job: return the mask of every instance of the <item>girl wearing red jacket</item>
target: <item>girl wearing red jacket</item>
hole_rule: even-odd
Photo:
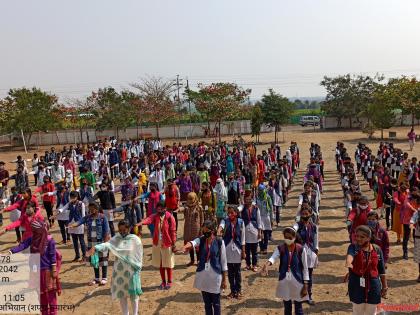
[[[21,209],[21,214],[20,218],[16,221],[10,224],[0,231],[0,235],[4,234],[7,231],[15,229],[17,227],[22,227],[23,230],[22,241],[25,241],[27,238],[32,237],[31,223],[33,219],[37,219],[44,220],[39,209],[39,205],[36,197],[32,195],[30,188],[27,188],[22,196],[24,198],[2,210],[3,211],[11,211],[17,209]]]
[[[356,207],[352,209],[348,216],[347,223],[347,224],[352,226],[351,227],[350,232],[351,242],[354,243],[356,242],[356,228],[361,225],[367,225],[368,218],[367,215],[371,210],[367,196],[361,196]]]
[[[55,191],[55,185],[51,183],[50,176],[46,175],[43,179],[44,184],[36,189],[35,192],[41,192],[42,194],[42,198],[44,207],[46,211],[50,226],[54,224],[53,212],[53,208],[54,200],[55,198],[53,194],[47,194]]]
[[[176,247],[176,227],[175,220],[171,213],[165,209],[165,201],[159,201],[156,208],[157,213],[153,214],[137,224],[137,226],[154,224],[152,255],[152,265],[155,267],[160,269],[162,283],[159,288],[162,290],[167,290],[171,288],[172,284],[172,272],[175,265],[174,251]],[[167,275],[167,280],[165,277],[165,270]]]

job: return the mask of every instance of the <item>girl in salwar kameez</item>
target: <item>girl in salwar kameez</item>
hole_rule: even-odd
[[[143,248],[141,240],[138,236],[129,233],[130,229],[129,221],[121,220],[118,225],[119,232],[107,242],[101,243],[94,246],[88,253],[88,255],[94,255],[92,261],[98,261],[98,252],[109,251],[116,257],[114,264],[111,285],[111,292],[112,298],[120,301],[121,310],[123,315],[129,315],[128,299],[130,299],[133,312],[130,314],[138,315],[138,309],[139,297],[142,293],[140,277],[140,272],[142,267],[143,253]]]

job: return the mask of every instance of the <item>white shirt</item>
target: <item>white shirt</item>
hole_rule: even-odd
[[[262,229],[261,220],[260,211],[257,207],[257,228],[255,228],[251,221],[245,227],[245,239],[246,243],[258,243],[259,239],[258,238],[258,231]],[[247,211],[244,207],[243,211]]]
[[[227,263],[241,263],[242,257],[241,258],[242,248],[238,248],[237,244],[232,240],[228,243],[230,244],[226,244],[226,255]],[[240,241],[242,246],[245,246],[245,226],[243,221],[242,220],[241,231],[241,241]],[[220,228],[224,229],[226,225],[225,219],[223,219],[220,224]]]
[[[201,271],[196,273],[194,284],[194,288],[198,289],[198,290],[210,293],[216,294],[220,294],[221,290],[222,274],[216,273],[210,265],[210,269],[206,270],[205,269]],[[226,248],[224,242],[222,241],[221,250],[220,261],[222,269],[222,272],[226,272],[227,270]],[[200,238],[197,238],[191,242],[194,248],[200,246]]]

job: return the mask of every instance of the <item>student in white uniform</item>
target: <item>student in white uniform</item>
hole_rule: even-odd
[[[191,249],[197,247],[199,248],[199,257],[196,275],[194,283],[194,288],[199,289],[202,293],[206,315],[221,315],[221,310],[220,299],[221,289],[226,289],[226,274],[228,269],[226,255],[226,248],[224,242],[221,238],[216,237],[216,223],[207,219],[204,223],[202,227],[203,236],[188,243],[182,248],[182,253],[187,253]]]
[[[308,300],[308,286],[309,278],[306,248],[296,243],[295,244],[297,231],[292,227],[288,227],[283,231],[285,242],[284,244],[278,246],[271,257],[263,266],[261,273],[265,277],[268,273],[268,267],[274,264],[274,263],[278,258],[280,261],[279,272],[279,280],[276,292],[276,297],[283,299],[285,315],[292,314],[292,301],[295,306],[295,314],[299,315],[303,313],[302,302]]]
[[[228,272],[228,277],[231,291],[227,298],[232,298],[241,299],[242,295],[241,290],[241,260],[245,258],[245,226],[243,220],[237,216],[239,216],[239,212],[236,206],[229,206],[227,210],[228,217],[222,220],[220,224],[218,234],[223,236],[224,243],[226,244],[226,252]]]
[[[304,205],[301,210],[300,221],[293,225],[296,231],[301,243],[306,250],[307,258],[308,271],[309,275],[308,290],[309,297],[308,304],[315,305],[315,303],[312,299],[312,279],[313,269],[317,268],[318,262],[318,257],[319,249],[318,238],[319,234],[318,231],[318,227],[311,221],[312,215],[312,210],[308,205]]]
[[[244,222],[245,226],[245,236],[246,266],[246,270],[258,271],[258,256],[257,251],[258,247],[258,243],[261,239],[262,228],[260,211],[257,206],[253,204],[252,199],[252,191],[246,190],[244,198],[244,205],[241,212],[241,217]]]

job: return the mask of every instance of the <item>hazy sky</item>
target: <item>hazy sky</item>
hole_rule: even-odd
[[[0,96],[4,96],[9,88],[34,85],[55,93],[63,99],[86,96],[95,88],[111,85],[119,89],[146,75],[156,75],[174,79],[178,73],[182,78],[188,77],[193,87],[199,82],[232,81],[253,90],[251,97],[258,98],[270,87],[287,96],[322,96],[325,90],[318,85],[323,76],[350,73],[372,74],[379,72],[387,76],[420,74],[420,1],[416,0],[228,0],[147,0],[75,0],[69,1],[49,0],[25,1],[1,0],[0,5]]]

